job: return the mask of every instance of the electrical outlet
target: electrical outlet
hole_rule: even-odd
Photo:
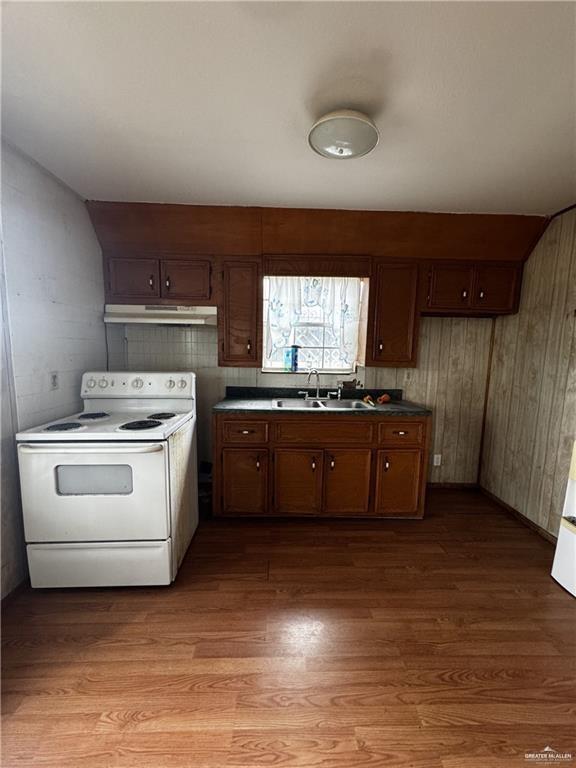
[[[441,466],[442,460],[442,455],[440,454],[434,454],[433,459],[433,466],[437,466],[435,467]]]
[[[51,390],[55,390],[59,389],[59,376],[58,372],[51,372],[49,376],[50,376],[50,388]]]

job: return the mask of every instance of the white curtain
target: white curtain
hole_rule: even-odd
[[[302,347],[301,358],[306,359],[306,346],[319,346],[318,340],[306,337],[321,333],[326,348],[322,356],[324,368],[351,370],[356,363],[358,350],[358,331],[362,285],[360,278],[318,277],[278,277],[272,276],[268,279],[268,302],[265,320],[266,328],[265,362],[269,362],[271,367],[281,367],[284,349],[294,343]]]

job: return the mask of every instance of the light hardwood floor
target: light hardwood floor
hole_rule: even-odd
[[[256,768],[260,766],[344,768],[371,766],[426,768],[505,768],[528,765],[523,755],[549,746],[576,754],[576,602],[549,577],[554,548],[476,492],[433,491],[424,521],[207,521],[202,524],[175,584],[169,588],[27,591],[14,598],[5,611],[3,633],[3,765],[69,768]]]

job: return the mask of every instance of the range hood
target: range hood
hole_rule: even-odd
[[[105,323],[172,325],[196,325],[215,326],[217,321],[217,308],[212,306],[182,306],[160,305],[114,305],[105,305],[104,318]]]

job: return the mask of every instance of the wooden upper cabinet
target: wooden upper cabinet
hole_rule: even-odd
[[[484,312],[494,312],[503,313],[515,311],[518,303],[521,271],[521,267],[514,265],[484,265],[476,267],[475,271],[472,298],[472,307]]]
[[[375,267],[374,276],[370,283],[369,302],[370,303],[366,354],[366,365],[371,366],[412,367],[416,365],[417,299],[418,269],[416,264],[387,262],[378,262]]]
[[[431,309],[443,310],[460,309],[466,309],[470,307],[472,290],[473,270],[472,266],[454,265],[435,265],[430,269],[428,287],[427,306]]]
[[[419,496],[421,488],[421,479],[423,456],[419,449],[392,450],[378,451],[377,458],[376,481],[376,501],[375,514],[381,516],[417,516],[419,512]]]
[[[109,298],[116,299],[138,299],[144,301],[160,296],[160,274],[159,261],[152,259],[141,259],[115,258],[108,261],[108,290]]]
[[[268,453],[266,449],[258,450],[245,448],[233,449],[227,448],[222,451],[222,511],[226,514],[233,514],[246,515],[250,514],[261,515],[267,512],[268,506]]]
[[[274,457],[274,513],[281,515],[315,515],[320,513],[322,508],[322,487],[323,451],[310,449],[282,449],[275,450]]]
[[[211,297],[211,262],[207,260],[197,259],[193,260],[161,260],[161,289],[163,298],[178,298],[187,302],[200,301],[208,301]]]
[[[261,364],[261,339],[262,291],[261,260],[230,260],[223,262],[222,286],[223,294],[218,318],[219,328],[219,366],[234,366],[257,367]]]
[[[324,460],[324,494],[323,513],[327,515],[367,515],[370,507],[370,493],[371,449],[334,449],[325,451]]]
[[[522,266],[517,264],[473,264],[466,266],[454,263],[448,264],[428,264],[424,271],[422,291],[426,292],[421,301],[421,308],[423,312],[430,314],[461,315],[503,314],[516,311],[518,301]]]

